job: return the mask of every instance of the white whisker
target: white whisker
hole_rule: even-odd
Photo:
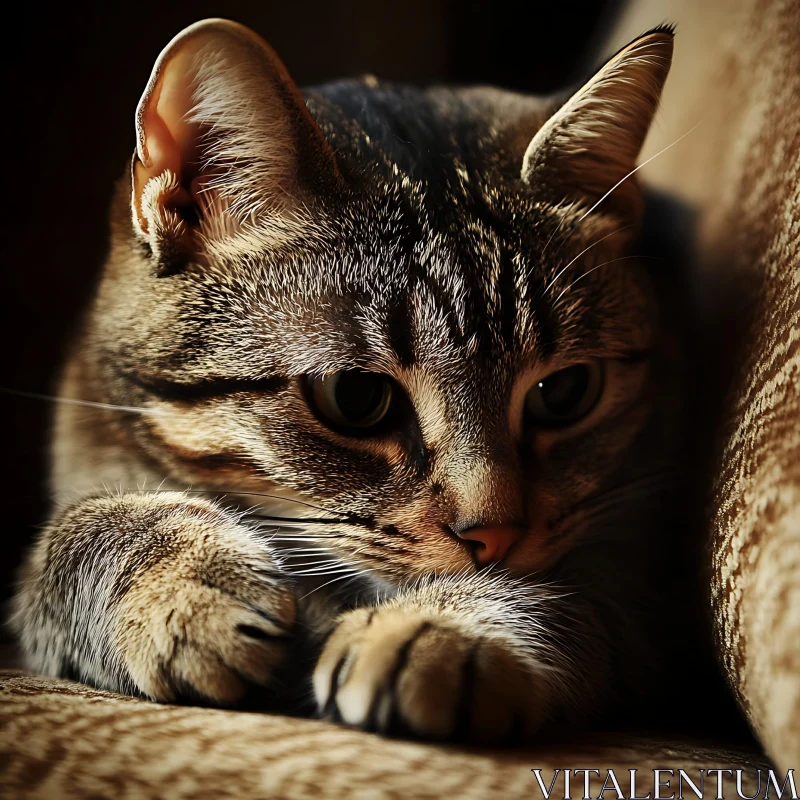
[[[627,260],[641,258],[640,256],[625,256],[601,263],[583,273],[580,277],[573,281],[566,287],[562,291],[553,301],[553,305],[555,305],[565,293],[579,281],[601,267],[624,260]]]
[[[327,522],[339,524],[339,521],[334,519],[324,521],[316,520],[305,520],[299,519],[296,521],[283,518],[277,519],[270,519],[256,516],[256,518],[262,521],[254,523],[257,526],[264,526],[273,527],[290,530],[304,530],[316,526],[323,525]]]
[[[360,574],[362,570],[356,567],[338,564],[336,568],[327,567],[318,569],[308,569],[295,571],[290,569],[292,575],[304,577],[321,577],[331,575],[345,574],[352,575]]]
[[[365,569],[358,572],[355,576],[347,575],[343,575],[333,579],[312,590],[305,595],[298,599],[302,601],[315,592],[333,583],[343,579],[348,578],[357,577],[364,574],[374,571],[370,569]]]
[[[545,294],[554,284],[568,268],[587,252],[595,246],[601,243],[611,236],[624,230],[632,226],[628,225],[617,229],[608,234],[587,247],[571,260],[566,266],[562,268],[545,288],[542,293]]]
[[[351,516],[345,512],[332,509],[303,500],[276,494],[261,493],[250,491],[222,490],[215,490],[210,492],[216,494],[231,494],[243,496],[248,496],[259,497],[277,501],[280,503],[286,502],[304,506],[316,510],[337,516],[346,517]],[[269,507],[268,504],[258,504],[253,508],[262,508]]]
[[[300,543],[307,542],[312,544],[316,543],[320,543],[324,540],[311,537],[305,538],[283,538],[273,535],[266,540],[269,544],[276,543],[274,544],[290,543]],[[329,542],[335,537],[328,537]]]
[[[614,191],[625,181],[635,173],[678,143],[684,138],[694,131],[702,122],[698,122],[681,136],[670,144],[634,168],[607,192],[586,212],[576,221],[579,223],[594,210]],[[563,218],[549,238],[542,251],[543,256],[553,239],[560,230],[567,218]]]
[[[336,559],[327,559],[329,560],[308,561],[297,564],[289,562],[285,563],[287,568],[294,572],[299,569],[308,567],[317,569],[337,567],[341,566],[341,562]]]
[[[62,397],[0,387],[0,392],[13,395],[67,405],[72,405],[98,409],[150,415],[168,415],[171,411],[160,409],[120,405]]]
[[[578,219],[578,223],[582,221],[590,214],[610,195],[623,183],[629,178],[645,166],[677,144],[696,129],[702,123],[698,122],[690,129],[673,142],[638,165],[613,186]]]

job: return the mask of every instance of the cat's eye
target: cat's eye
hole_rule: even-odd
[[[384,419],[389,410],[392,401],[393,387],[391,380],[383,374],[353,370],[335,372],[320,378],[311,378],[308,382],[311,399],[318,414],[326,421],[337,427],[348,429],[357,429],[363,433],[376,426]]]
[[[595,406],[603,390],[604,376],[602,364],[598,362],[588,362],[574,365],[558,371],[541,380],[530,389],[526,397],[526,408],[530,419],[536,424],[546,427],[564,426],[577,421],[589,413]]]

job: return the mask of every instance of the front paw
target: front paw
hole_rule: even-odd
[[[212,504],[198,501],[188,505],[176,504],[173,514],[160,517],[156,523],[165,535],[152,537],[163,546],[132,578],[117,609],[114,635],[123,673],[127,673],[134,689],[155,700],[166,701],[189,698],[226,706],[237,702],[252,684],[267,686],[289,650],[295,618],[295,596],[267,549],[245,528]]]
[[[361,609],[346,614],[328,641],[314,673],[315,698],[323,714],[353,726],[389,734],[409,734],[425,738],[485,742],[511,741],[531,735],[540,725],[546,705],[546,679],[512,644],[464,619],[438,615],[407,608],[392,607],[375,610]]]

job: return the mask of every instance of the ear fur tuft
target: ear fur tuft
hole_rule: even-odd
[[[322,188],[336,184],[339,178],[334,156],[282,63],[272,49],[249,29],[230,21],[213,19],[192,25],[172,40],[158,58],[136,112],[137,150],[134,158],[132,207],[134,226],[149,243],[154,253],[199,251],[224,237],[232,237],[271,220],[284,225]]]

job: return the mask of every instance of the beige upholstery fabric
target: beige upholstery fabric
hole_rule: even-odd
[[[665,18],[678,23],[674,65],[644,157],[654,154],[697,125],[687,137],[643,170],[645,179],[693,201],[702,211],[700,238],[701,264],[707,282],[726,287],[725,302],[738,304],[726,310],[742,336],[732,389],[725,403],[721,438],[716,453],[717,474],[712,501],[712,600],[721,661],[742,705],[771,756],[784,768],[800,766],[800,4],[794,0],[648,0],[634,4],[613,38],[616,45]]]
[[[700,768],[743,769],[745,793],[755,795],[757,767],[767,768],[750,754],[654,739],[595,736],[590,742],[498,753],[391,740],[314,721],[194,708],[158,705],[94,690],[68,682],[33,678],[0,671],[0,766],[0,798],[128,798],[151,797],[206,799],[234,798],[449,798],[470,799],[542,797],[531,769],[539,767],[548,786],[556,768],[589,768],[614,769],[617,776],[628,781],[628,768],[638,768],[637,793],[653,792],[653,769],[683,769],[696,779]],[[583,795],[582,777],[573,778],[573,797]],[[706,797],[716,796],[716,777],[706,782]],[[563,781],[558,780],[553,796],[563,796]],[[593,797],[602,786],[594,775]]]

